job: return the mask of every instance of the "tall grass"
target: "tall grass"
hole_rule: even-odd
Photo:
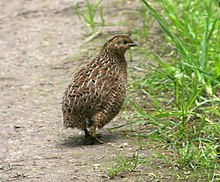
[[[141,0],[140,18],[142,27],[135,28],[133,37],[139,41],[144,46],[140,46],[138,50],[139,57],[141,57],[138,74],[132,77],[129,91],[133,93],[139,93],[135,97],[131,97],[128,100],[130,104],[136,111],[132,118],[132,122],[137,123],[145,123],[145,126],[155,128],[150,132],[136,131],[135,135],[139,138],[148,138],[148,143],[152,142],[156,145],[164,147],[160,151],[168,150],[159,156],[170,165],[184,171],[190,171],[194,180],[217,181],[220,177],[219,152],[220,154],[220,11],[217,0],[187,0],[183,1],[169,0],[157,0],[153,1],[154,8],[145,0]],[[96,33],[98,25],[104,26],[104,18],[101,0],[93,2],[86,0],[86,7],[81,9],[75,5],[76,11],[83,22],[89,25],[92,34]],[[110,167],[108,176],[113,177],[124,171],[135,171],[140,165],[144,164],[144,159],[140,158],[138,154],[131,158],[119,156],[118,165]],[[150,27],[155,26],[156,21],[162,33],[157,50],[151,48],[150,42],[146,42],[151,34]],[[152,60],[154,66],[145,66],[146,59]],[[178,178],[183,178],[180,173]],[[99,21],[96,20],[99,13]],[[154,38],[154,31],[151,38]],[[142,146],[145,143],[138,143]]]
[[[187,168],[193,171],[202,170],[202,176],[206,177],[210,180],[214,180],[217,176],[216,172],[220,170],[219,163],[218,153],[220,146],[220,54],[220,27],[219,10],[216,2],[209,0],[200,1],[196,0],[177,1],[171,0],[156,1],[160,10],[156,11],[147,1],[142,0],[142,2],[158,23],[165,35],[163,41],[172,46],[172,52],[167,52],[166,47],[161,47],[164,51],[165,56],[162,57],[154,52],[156,50],[148,51],[143,47],[139,50],[143,57],[150,57],[153,61],[157,63],[156,67],[150,68],[146,67],[144,75],[133,85],[133,90],[138,91],[142,97],[147,98],[151,105],[151,112],[146,111],[145,105],[145,101],[138,103],[130,101],[132,105],[136,108],[140,120],[144,119],[156,127],[156,131],[161,131],[148,134],[146,133],[145,137],[162,141],[166,141],[165,145],[171,150],[175,152],[174,158],[170,158],[176,166],[176,163],[181,169]],[[144,36],[140,32],[139,36]],[[169,158],[168,155],[163,157]]]
[[[95,34],[97,30],[97,27],[104,26],[105,22],[103,11],[102,2],[102,0],[98,0],[94,2],[88,1],[90,0],[85,0],[85,4],[86,3],[84,8],[78,6],[76,2],[75,3],[73,7],[75,12],[76,12],[79,17],[84,24],[90,28],[90,34]],[[96,19],[100,18],[99,19],[99,20]]]

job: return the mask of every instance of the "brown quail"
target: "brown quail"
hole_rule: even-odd
[[[103,47],[101,51],[96,58],[76,73],[71,82],[64,93],[62,105],[63,118],[64,126],[66,127],[77,128],[81,130],[84,130],[86,139],[85,142],[87,144],[104,143],[96,137],[96,129],[102,127],[111,121],[119,112],[123,104],[126,92],[127,72],[127,63],[124,55],[126,51],[131,47],[136,45],[128,36],[122,35],[117,35],[108,41]]]

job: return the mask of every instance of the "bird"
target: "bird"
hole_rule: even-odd
[[[90,62],[79,70],[73,77],[63,94],[62,103],[63,123],[65,128],[76,128],[85,132],[85,139],[84,143],[88,145],[99,144],[104,143],[96,133],[98,129],[103,127],[113,119],[118,114],[122,107],[126,95],[127,73],[127,62],[125,58],[125,53],[128,49],[137,45],[128,35],[116,35],[105,43],[99,54]]]

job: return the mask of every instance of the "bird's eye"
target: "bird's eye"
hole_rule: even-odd
[[[129,42],[126,40],[124,40],[123,43],[126,44]]]

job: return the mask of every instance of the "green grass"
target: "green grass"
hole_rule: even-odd
[[[173,165],[178,165],[179,169],[183,169],[191,170],[194,174],[199,173],[193,178],[200,179],[206,179],[210,181],[219,178],[219,160],[220,120],[220,51],[219,47],[220,43],[220,29],[219,10],[216,2],[208,0],[201,1],[195,0],[187,0],[181,3],[177,1],[171,0],[157,1],[156,5],[161,11],[156,11],[151,5],[144,0],[141,1],[146,7],[146,11],[149,11],[157,21],[164,34],[163,41],[172,48],[169,53],[166,47],[162,44],[163,56],[153,52],[156,50],[150,50],[143,47],[139,48],[139,52],[144,58],[148,57],[158,65],[153,67],[142,66],[143,73],[129,87],[143,97],[139,103],[130,100],[131,105],[138,111],[136,115],[137,121],[148,122],[155,127],[155,131],[151,133],[141,133],[137,135],[161,142],[164,142],[164,146],[172,153],[175,152],[175,155],[165,156],[166,160],[170,160]],[[136,32],[136,36],[143,40],[143,34]],[[150,112],[146,108],[146,102],[150,103]]]
[[[118,154],[117,159],[117,164],[111,165],[109,166],[108,171],[108,176],[111,178],[113,178],[118,175],[123,173],[134,172],[135,172],[142,163],[144,163],[144,159],[141,159],[140,154],[139,156],[139,151],[138,151],[130,157],[125,155]]]
[[[91,1],[87,0],[85,1],[86,5],[84,8],[80,8],[76,2],[75,2],[73,7],[75,12],[76,12],[79,17],[84,24],[90,28],[90,34],[95,34],[97,31],[97,27],[101,27],[105,25],[105,21],[103,13],[102,0],[98,0],[93,3]]]
[[[137,55],[129,54],[135,59],[136,56],[140,57],[140,62],[135,64],[134,68],[129,70],[130,74],[129,85],[129,94],[125,110],[128,114],[125,117],[129,124],[137,124],[141,129],[134,132],[133,136],[147,140],[147,144],[139,142],[137,145],[144,146],[146,149],[153,146],[157,148],[160,153],[156,156],[165,162],[171,169],[178,172],[175,179],[182,180],[205,181],[216,181],[220,179],[220,167],[219,163],[220,159],[220,107],[220,9],[217,1],[207,0],[202,1],[196,0],[187,0],[183,1],[169,0],[157,0],[150,4],[146,0],[141,0],[139,13],[138,26],[132,28],[133,35],[133,39],[138,40],[140,47],[136,49]],[[86,1],[87,6],[82,12],[78,11],[79,16],[83,22],[89,25],[91,33],[95,33],[99,24],[103,26],[105,22],[100,0],[94,4]],[[130,157],[119,155],[116,164],[109,167],[108,171],[108,175],[112,178],[124,172],[134,171],[144,164],[145,159],[134,153],[134,157]],[[98,11],[100,22],[98,23],[94,20]],[[144,64],[149,61],[153,64]],[[159,29],[159,33],[154,30]]]

